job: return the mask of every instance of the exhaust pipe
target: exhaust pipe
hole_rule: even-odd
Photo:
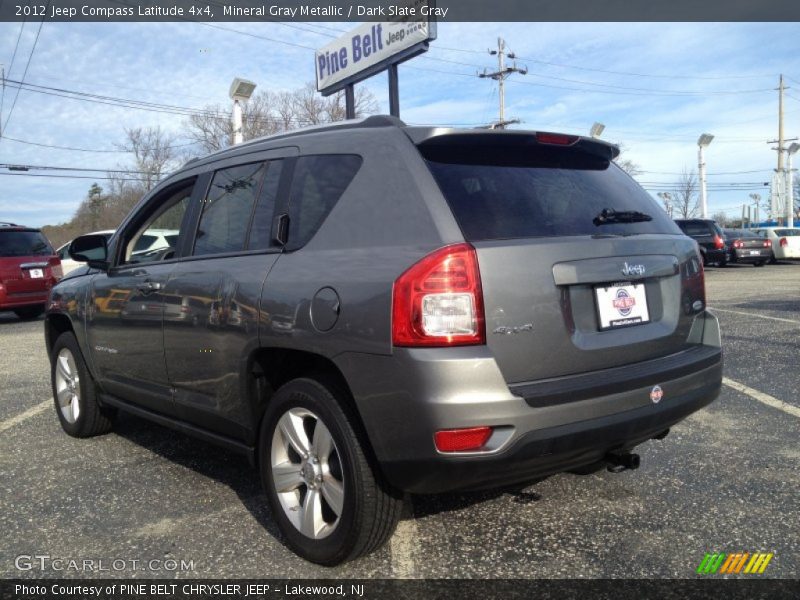
[[[614,473],[619,473],[625,470],[634,470],[639,468],[640,464],[640,455],[633,453],[620,453],[610,452],[605,456],[605,460],[607,463],[607,471]]]

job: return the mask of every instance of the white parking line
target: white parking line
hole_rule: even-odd
[[[413,578],[417,574],[413,557],[413,552],[418,540],[417,529],[417,524],[414,518],[399,521],[396,530],[390,541],[392,576],[396,578]]]
[[[732,380],[723,376],[723,384],[749,396],[754,399],[764,404],[777,409],[794,416],[800,418],[800,407],[789,404],[772,396],[749,387],[741,383]]]
[[[791,319],[773,317],[759,314],[755,313],[725,309],[714,307],[709,306],[708,308],[713,311],[725,312],[759,318],[771,320],[796,324],[800,325],[800,321]]]
[[[49,408],[53,403],[52,399],[44,400],[44,401],[16,416],[1,422],[0,423],[0,432],[3,432],[26,420],[43,412]]]

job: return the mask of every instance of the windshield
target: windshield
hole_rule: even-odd
[[[44,256],[49,256],[55,253],[46,238],[39,231],[4,231],[0,233],[0,256],[7,257]]]

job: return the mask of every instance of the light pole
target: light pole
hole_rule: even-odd
[[[787,219],[787,227],[791,228],[794,227],[794,196],[793,181],[792,158],[795,153],[800,149],[800,145],[796,142],[790,145],[787,150],[787,198],[786,203],[787,209],[786,213]]]
[[[256,83],[240,78],[235,78],[232,83],[229,92],[229,97],[234,101],[232,116],[232,124],[233,128],[232,139],[232,146],[243,143],[242,120],[242,113],[241,102],[247,101],[251,96],[256,87]]]
[[[599,138],[603,132],[605,128],[604,124],[599,122],[595,122],[592,126],[590,130],[590,136],[593,138]]]
[[[708,218],[707,201],[706,178],[704,154],[704,150],[711,142],[715,136],[705,133],[698,138],[698,167],[700,183],[701,201],[701,208],[702,218]]]

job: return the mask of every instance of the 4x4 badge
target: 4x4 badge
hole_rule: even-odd
[[[627,276],[631,276],[633,275],[637,276],[641,276],[645,275],[646,269],[643,264],[635,264],[629,265],[626,261],[621,271],[623,275]]]

